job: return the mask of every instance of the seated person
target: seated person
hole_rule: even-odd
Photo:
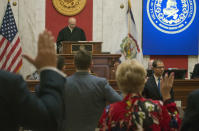
[[[195,64],[192,75],[191,74],[191,79],[198,78],[199,78],[199,63],[197,64]]]
[[[27,76],[26,75],[26,80],[40,80],[40,78],[39,71],[37,70],[31,74]]]
[[[163,100],[162,97],[162,95],[160,91],[161,80],[163,76],[162,76],[164,72],[164,65],[163,61],[157,59],[155,60],[154,61],[152,65],[153,66],[152,70],[153,68],[153,75],[152,75],[148,78],[144,88],[143,95],[146,98],[150,98],[154,100]],[[172,100],[174,97],[174,93],[172,88],[170,93]]]
[[[58,56],[57,59],[57,69],[58,69],[64,73],[65,65],[64,61],[64,57],[62,56]],[[37,70],[31,74],[26,76],[26,80],[40,80],[40,75],[38,70]]]
[[[141,93],[144,87],[146,78],[146,71],[142,65],[135,60],[127,60],[119,65],[116,74],[116,80],[119,88],[122,92],[125,97],[124,97],[123,101],[112,104],[105,110],[100,120],[100,131],[135,131],[139,130],[144,131],[162,131],[162,129],[165,131],[178,130],[181,123],[176,105],[171,98],[170,91],[172,87],[174,78],[174,74],[169,75],[171,76],[166,75],[162,80],[161,87],[161,91],[164,103],[156,100],[147,99],[141,96]]]
[[[57,56],[57,69],[60,71],[64,73],[65,65],[64,58],[63,56]],[[39,84],[35,86],[35,94],[39,96],[40,96],[40,85]],[[66,77],[66,75],[64,74],[63,75]],[[39,73],[38,71],[38,75],[39,77]],[[39,80],[38,78],[37,80]]]

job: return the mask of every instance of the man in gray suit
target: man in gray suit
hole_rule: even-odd
[[[65,131],[94,131],[97,126],[98,121],[105,107],[107,102],[111,103],[123,100],[122,99],[122,98],[109,84],[106,79],[95,76],[89,74],[89,68],[91,64],[92,57],[90,53],[84,49],[80,49],[75,56],[74,60],[76,68],[76,73],[71,76],[67,77],[67,79],[65,91],[66,114]]]

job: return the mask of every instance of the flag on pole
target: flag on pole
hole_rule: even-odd
[[[143,59],[142,48],[141,50],[141,45],[142,44],[138,43],[138,35],[136,27],[136,25],[133,14],[132,9],[132,3],[131,1],[133,0],[128,0],[128,4],[127,17],[128,33],[128,34],[123,40],[121,46],[120,44],[121,48],[121,51],[125,57],[125,59],[131,59],[135,58],[136,59],[140,62],[142,63]]]
[[[20,69],[22,65],[22,52],[19,35],[18,31],[14,17],[9,0],[8,2],[4,17],[3,18],[2,24],[0,28],[0,68],[1,70],[5,70],[11,72],[17,73]]]

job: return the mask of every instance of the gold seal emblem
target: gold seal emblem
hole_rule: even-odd
[[[62,14],[68,16],[72,16],[77,14],[81,12],[84,8],[86,4],[86,1],[88,0],[52,0],[54,6],[57,11]]]

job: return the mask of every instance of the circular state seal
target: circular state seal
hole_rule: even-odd
[[[130,37],[128,36],[126,37],[122,40],[122,44],[120,45],[122,54],[124,55],[125,59],[132,59],[136,57],[137,55],[137,50],[136,41]]]
[[[182,32],[188,28],[192,23],[195,17],[196,13],[196,4],[195,0],[148,0],[147,5],[147,14],[150,21],[155,28],[162,32],[169,34],[174,34]]]
[[[77,14],[81,12],[84,8],[86,4],[87,0],[52,0],[53,4],[53,5],[58,12],[64,15],[68,16],[72,16]]]

